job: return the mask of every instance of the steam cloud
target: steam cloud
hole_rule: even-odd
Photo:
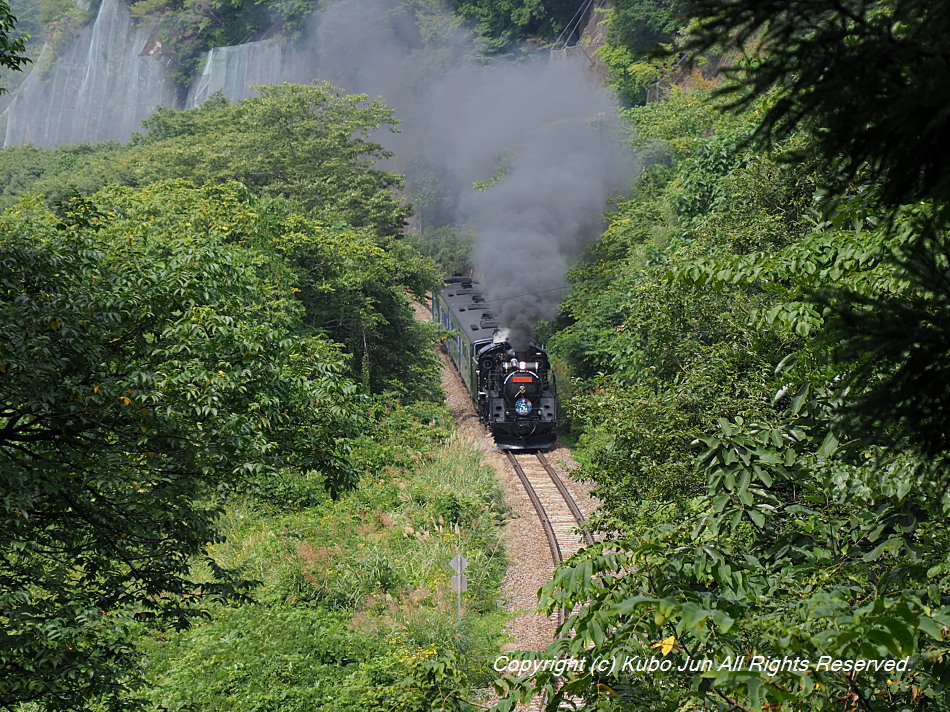
[[[613,99],[571,60],[551,61],[547,52],[528,62],[498,61],[486,66],[468,60],[476,48],[474,41],[444,14],[435,13],[419,22],[385,0],[342,0],[326,7],[314,20],[320,77],[347,90],[380,97],[395,109],[403,125],[393,141],[378,137],[397,153],[398,168],[407,174],[410,185],[420,186],[437,176],[438,205],[428,209],[440,221],[473,227],[477,235],[471,259],[490,306],[517,351],[527,347],[536,320],[553,316],[561,299],[567,268],[596,236],[607,200],[631,181],[636,166],[632,155],[624,148]]]

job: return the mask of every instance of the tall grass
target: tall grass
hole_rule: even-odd
[[[385,690],[400,681],[427,679],[399,699],[427,700],[419,685],[432,684],[429,662],[447,657],[457,669],[441,683],[460,687],[453,694],[468,694],[468,684],[487,684],[491,678],[490,660],[498,650],[505,616],[496,604],[505,564],[497,529],[505,514],[502,492],[493,471],[483,462],[475,441],[451,431],[445,409],[431,407],[423,414],[395,405],[386,412],[380,430],[356,450],[364,469],[360,488],[337,501],[326,500],[296,509],[289,502],[277,507],[248,495],[230,502],[219,527],[226,540],[210,551],[219,565],[257,581],[252,604],[209,607],[210,621],[178,634],[153,632],[143,645],[149,657],[150,702],[171,709],[211,710],[236,708],[235,700],[259,710],[328,709],[346,699],[353,709],[373,710],[388,698]],[[457,595],[451,591],[450,560],[459,553],[468,558],[468,589],[462,596],[462,619],[457,616]],[[323,630],[324,642],[300,640],[299,635],[311,636]],[[255,648],[268,657],[266,664],[254,656]]]

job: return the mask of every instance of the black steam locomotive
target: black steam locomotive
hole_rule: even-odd
[[[489,428],[500,448],[541,450],[550,448],[556,440],[556,399],[554,378],[546,353],[532,342],[524,351],[516,353],[481,295],[478,283],[464,277],[453,277],[446,280],[446,285],[434,295],[432,307],[433,319],[454,334],[444,343],[470,394],[480,418]]]

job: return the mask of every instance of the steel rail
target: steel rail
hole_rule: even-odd
[[[539,498],[527,475],[511,450],[506,450],[506,455],[520,480],[533,506],[545,532],[555,566],[564,560],[553,527]]]
[[[594,545],[594,540],[592,534],[584,527],[586,519],[580,510],[572,496],[566,487],[562,479],[557,473],[547,459],[542,453],[534,453],[543,466],[548,475],[570,510],[587,545]]]

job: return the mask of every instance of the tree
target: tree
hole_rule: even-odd
[[[431,324],[415,321],[409,302],[411,296],[420,301],[436,281],[433,263],[402,241],[391,241],[384,249],[377,237],[338,222],[330,224],[289,213],[287,202],[279,200],[262,200],[254,207],[258,225],[252,232],[235,231],[243,242],[277,254],[293,271],[298,291],[294,293],[303,309],[302,326],[339,343],[349,357],[350,373],[373,393],[389,392],[410,400],[440,399],[437,361],[429,346],[436,337]]]
[[[562,31],[576,18],[577,5],[565,0],[552,0],[543,3],[538,0],[495,0],[475,2],[471,0],[453,0],[452,5],[461,16],[476,20],[478,31],[488,48],[494,52],[510,52],[522,45],[525,39],[538,36],[553,39],[556,34]]]
[[[235,595],[242,585],[203,552],[217,537],[215,526],[222,495],[255,477],[276,476],[282,466],[319,473],[331,494],[354,483],[347,465],[345,436],[355,429],[355,385],[343,377],[336,350],[323,339],[288,334],[297,321],[288,269],[261,269],[274,262],[258,252],[228,242],[229,225],[204,218],[241,204],[239,188],[212,188],[199,195],[181,187],[155,187],[127,194],[124,201],[105,195],[74,201],[59,216],[35,203],[24,203],[0,218],[0,497],[0,536],[5,546],[0,568],[0,707],[33,701],[48,709],[84,709],[96,700],[117,701],[123,688],[134,687],[137,663],[128,636],[133,619],[182,626],[199,611],[195,604],[210,596]],[[179,219],[178,202],[190,197],[199,208]]]
[[[609,81],[621,94],[625,100],[633,104],[645,104],[647,89],[657,83],[665,73],[663,65],[659,58],[666,54],[663,48],[672,43],[683,20],[684,3],[679,0],[629,0],[615,3],[606,12],[607,37],[605,43],[597,51],[609,70]]]
[[[869,427],[899,434],[891,443],[934,458],[950,447],[946,437],[950,404],[941,385],[950,382],[950,347],[939,324],[946,320],[947,233],[949,226],[950,175],[944,158],[950,151],[947,81],[950,76],[950,9],[944,3],[799,0],[790,3],[702,0],[692,6],[699,20],[691,48],[702,51],[719,44],[741,52],[745,60],[726,70],[735,82],[725,89],[739,108],[767,95],[769,100],[756,133],[763,143],[774,143],[802,127],[810,128],[810,150],[836,168],[824,177],[833,195],[850,194],[865,203],[864,194],[870,191],[883,206],[870,209],[894,228],[894,235],[905,237],[894,256],[909,286],[899,295],[871,295],[824,289],[813,299],[818,308],[835,312],[837,317],[830,325],[840,359],[859,362],[844,381],[854,393],[842,424],[854,438]],[[930,201],[908,221],[902,202]]]
[[[366,227],[384,239],[399,236],[409,212],[394,192],[402,186],[401,176],[375,168],[376,163],[392,155],[370,139],[372,132],[395,129],[393,112],[377,101],[367,103],[366,95],[347,95],[326,83],[316,82],[310,86],[285,84],[260,87],[260,95],[232,105],[220,98],[203,107],[179,112],[163,107],[142,123],[149,134],[138,140],[138,149],[129,153],[122,170],[130,180],[140,185],[164,179],[183,178],[197,182],[239,180],[260,195],[285,197],[319,218],[344,219],[355,227]]]
[[[290,270],[281,278],[296,285],[292,305],[303,310],[299,326],[341,344],[350,356],[351,373],[377,393],[391,390],[403,397],[428,398],[438,389],[437,366],[429,350],[420,346],[433,338],[426,324],[413,320],[409,295],[421,299],[436,281],[433,264],[401,240],[393,239],[395,223],[377,227],[386,215],[403,214],[405,210],[389,192],[373,193],[379,213],[367,202],[360,203],[345,182],[319,187],[326,199],[308,215],[301,214],[299,197],[306,189],[287,189],[270,183],[257,188],[275,195],[258,198],[245,189],[236,192],[231,186],[216,194],[214,184],[227,185],[229,171],[238,169],[233,153],[214,155],[222,136],[234,135],[235,108],[219,97],[190,112],[163,111],[155,116],[154,132],[139,145],[80,144],[48,150],[14,146],[0,151],[0,177],[8,178],[9,190],[0,200],[13,201],[18,192],[42,193],[51,205],[66,199],[73,191],[89,196],[105,183],[149,183],[175,171],[158,163],[156,152],[160,146],[166,164],[177,165],[185,173],[215,182],[196,192],[181,183],[170,193],[172,182],[157,192],[112,187],[102,193],[113,206],[136,211],[147,205],[175,232],[198,220],[212,221],[222,227],[221,237],[270,256],[272,269]],[[239,137],[250,148],[262,144],[249,133]],[[340,166],[327,172],[347,173],[346,157],[340,157]],[[371,224],[358,228],[350,222],[359,220],[361,212]],[[200,142],[206,141],[213,153],[201,154]],[[220,202],[218,209],[211,209],[207,195]],[[160,196],[146,201],[145,195]]]
[[[950,197],[950,169],[945,159],[950,150],[950,8],[946,4],[917,0],[894,2],[887,0],[694,0],[688,10],[698,21],[687,47],[693,53],[724,50],[737,58],[724,71],[734,81],[723,90],[735,108],[747,107],[764,96],[771,97],[756,132],[764,144],[780,142],[802,127],[813,126],[815,143],[822,154],[837,161],[843,174],[835,185],[843,189],[859,173],[882,186],[884,199],[893,204],[929,197],[944,200]]]
[[[19,71],[23,65],[31,60],[22,54],[25,50],[26,36],[16,38],[11,37],[16,25],[16,19],[11,13],[9,4],[4,0],[0,0],[0,66]],[[0,95],[6,91],[3,87],[0,87]]]
[[[950,673],[944,632],[950,623],[950,609],[942,598],[947,585],[945,526],[931,517],[942,513],[944,493],[927,485],[936,468],[852,466],[841,461],[834,436],[826,436],[826,394],[798,392],[781,425],[722,420],[716,433],[701,439],[701,461],[707,473],[707,492],[688,516],[596,545],[559,570],[544,591],[545,608],[571,611],[560,631],[563,635],[542,657],[566,656],[585,661],[581,672],[560,678],[548,671],[530,680],[505,679],[503,687],[529,694],[547,690],[549,711],[568,700],[584,699],[583,710],[829,710],[947,710],[943,689]],[[510,697],[498,710],[511,710]]]
[[[775,709],[946,710],[947,656],[946,473],[947,264],[945,208],[931,201],[893,207],[879,183],[859,181],[840,194],[821,187],[828,175],[816,169],[834,159],[803,129],[765,155],[747,144],[738,152],[719,122],[709,136],[693,145],[673,171],[658,206],[635,200],[616,216],[574,293],[569,307],[593,345],[582,355],[606,371],[580,405],[593,447],[585,454],[586,470],[610,496],[601,523],[613,536],[563,566],[543,592],[544,606],[572,612],[544,658],[570,656],[587,662],[581,673],[502,682],[512,692],[497,708],[510,711],[516,696],[547,690],[549,710],[571,703],[585,710]],[[665,491],[684,472],[703,482],[701,496]],[[832,660],[892,660],[888,668],[833,668]],[[647,107],[639,128],[646,133],[668,130],[651,124],[658,112]],[[737,369],[736,351],[749,351],[748,366]],[[652,168],[640,186],[656,191]],[[583,304],[602,310],[581,321]],[[614,255],[618,264],[599,264]]]

